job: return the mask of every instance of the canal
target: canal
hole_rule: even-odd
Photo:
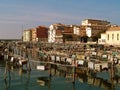
[[[5,74],[5,62],[1,61],[0,62],[0,90],[120,90],[120,79],[114,80],[113,83],[110,83],[105,80],[100,78],[101,77],[93,77],[85,74],[75,74],[75,80],[74,84],[73,81],[72,77],[73,77],[71,73],[67,73],[64,71],[53,68],[51,68],[51,76],[49,70],[41,71],[42,70],[37,70],[35,64],[32,67],[31,71],[29,71],[25,68],[23,66],[23,70],[22,68],[10,68],[12,69],[8,70],[6,75]],[[107,77],[107,72],[103,72],[105,73],[101,73],[97,76]],[[33,63],[30,64],[33,65]],[[6,80],[5,77],[5,75],[6,76]]]

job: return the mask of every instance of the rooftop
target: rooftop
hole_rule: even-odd
[[[107,30],[109,31],[120,30],[120,26],[113,26],[115,27],[111,27]]]

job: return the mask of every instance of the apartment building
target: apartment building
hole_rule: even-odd
[[[24,29],[23,36],[23,41],[26,41],[24,42],[29,41],[35,42],[40,41],[47,41],[48,39],[48,28],[43,26],[38,26],[38,27],[25,30]]]
[[[42,41],[47,42],[48,40],[48,28],[44,26],[39,26],[37,27],[36,28],[36,35],[37,33],[36,37],[38,41]]]
[[[93,19],[86,19],[81,22],[82,24],[82,26],[105,26],[110,24],[111,23],[105,20],[101,20]]]
[[[48,32],[48,42],[63,42],[64,41],[64,37],[66,37],[68,35],[73,34],[73,27],[70,25],[66,25],[59,23],[54,24],[50,25]]]
[[[100,36],[100,34],[105,32],[105,31],[109,29],[110,25],[110,22],[109,22],[105,20],[98,20],[90,19],[86,19],[82,21],[81,30],[80,28],[81,36],[84,37],[86,36],[89,37],[96,41]],[[89,33],[88,31],[89,29]],[[90,35],[90,34],[91,34],[92,35]],[[89,36],[88,36],[88,35],[89,35]]]

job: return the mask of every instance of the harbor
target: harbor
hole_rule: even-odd
[[[94,0],[96,1],[84,0],[1,0],[0,5],[0,90],[120,90],[120,24],[119,16],[120,10],[119,0],[117,1],[110,0],[109,3],[105,0]]]
[[[9,42],[1,42],[1,51],[0,70],[0,74],[1,90],[12,90],[16,89],[18,90],[25,89],[30,90],[34,88],[36,90],[40,89],[47,90],[60,90],[64,88],[64,90],[76,90],[80,89],[83,90],[83,88],[82,88],[85,84],[84,90],[88,89],[89,88],[94,90],[98,89],[99,90],[118,90],[120,87],[120,74],[119,67],[120,69],[119,52],[119,47],[105,46],[95,44],[73,43],[48,43],[40,42],[42,43],[37,43]],[[21,88],[18,86],[22,86]]]

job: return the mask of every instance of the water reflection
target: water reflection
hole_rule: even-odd
[[[17,84],[18,82],[16,82],[18,78],[18,77],[16,77],[16,74],[18,74],[20,78],[21,84],[24,84],[25,85],[25,90],[30,90],[28,89],[28,85],[30,80],[30,72],[26,70],[23,69],[23,68],[20,68],[18,69],[18,68],[17,69],[16,68],[13,68],[13,66],[11,66],[6,60],[5,71],[4,71],[4,85],[5,85],[5,90],[8,90],[11,89],[11,87],[13,83],[16,83]],[[14,88],[12,87],[12,88]],[[17,78],[17,79],[16,78]],[[12,84],[11,83],[12,83]]]
[[[110,80],[103,79],[104,77],[103,78],[88,76],[90,75],[78,75],[79,81],[81,83],[86,83],[90,85],[97,86],[95,87],[100,87],[106,90],[115,90],[116,87],[120,86],[120,78],[112,79],[108,79]],[[105,74],[102,72],[101,72],[101,73]]]
[[[106,79],[93,76],[92,76],[88,74],[75,74],[75,80],[76,80],[74,83],[73,80],[73,74],[72,73],[68,73],[64,71],[58,70],[54,70],[53,68],[52,73],[52,75],[58,75],[58,76],[66,78],[66,80],[72,83],[73,85],[73,90],[77,89],[76,88],[75,89],[77,80],[81,83],[87,83],[88,85],[92,85],[93,86],[102,88],[106,90],[115,90],[115,88],[120,86],[120,78],[111,79],[107,80]],[[101,73],[105,74],[102,72],[101,72]],[[107,71],[106,72],[107,74]]]
[[[51,84],[50,83],[50,77],[41,76],[43,77],[39,77],[38,76],[37,81],[39,84],[39,85],[43,86]]]
[[[107,80],[99,77],[94,77],[86,73],[87,74],[75,74],[75,82],[73,82],[74,78],[73,77],[73,73],[69,71],[62,70],[55,68],[51,68],[51,70],[41,71],[35,70],[37,69],[32,69],[32,71],[30,72],[26,69],[21,68],[17,68],[9,67],[9,65],[5,64],[2,66],[5,66],[4,71],[2,71],[0,73],[3,72],[4,72],[4,81],[3,79],[4,88],[1,84],[0,90],[16,90],[17,87],[17,90],[30,90],[32,89],[37,90],[41,89],[42,90],[62,90],[60,89],[67,90],[85,90],[89,88],[93,90],[96,90],[92,87],[96,87],[103,90],[118,90],[115,88],[120,88],[120,78],[111,79]],[[3,67],[0,67],[1,71],[3,69]],[[104,74],[102,71],[101,74]],[[1,81],[2,83],[2,80]],[[82,88],[83,87],[85,88]]]

